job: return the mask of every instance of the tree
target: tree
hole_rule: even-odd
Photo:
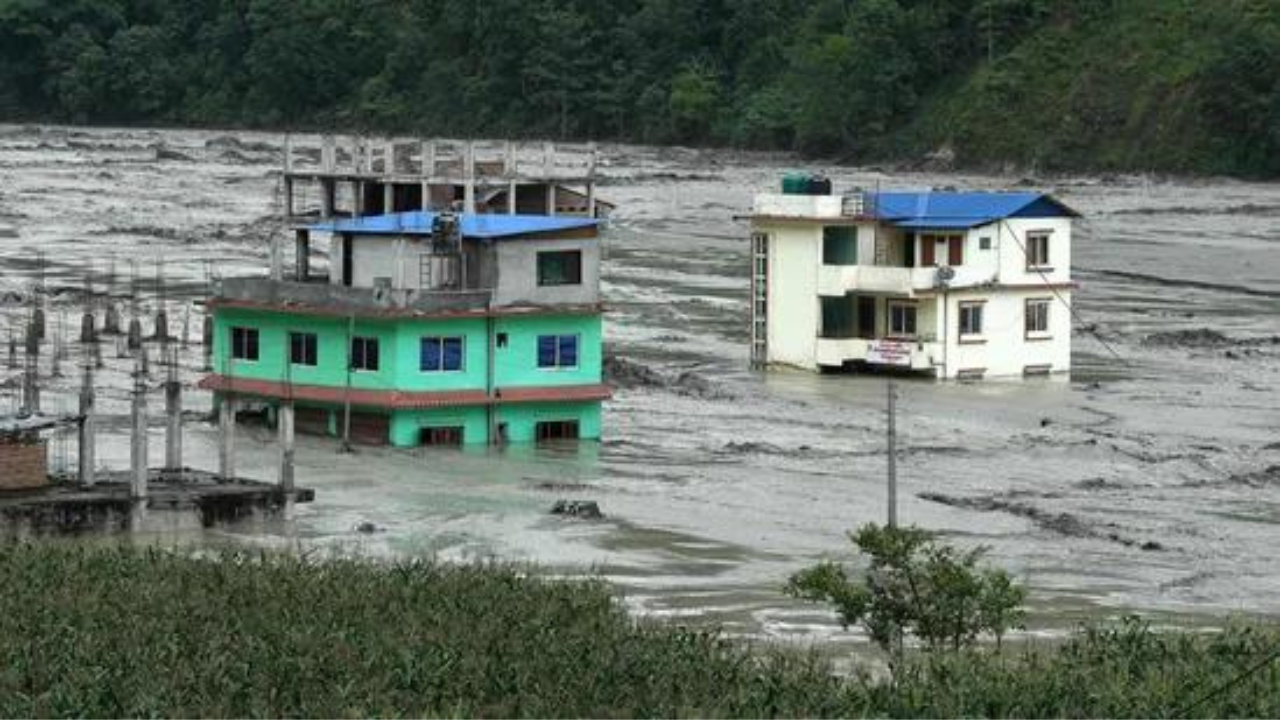
[[[869,567],[859,576],[851,576],[843,565],[826,561],[792,575],[786,589],[794,598],[833,604],[844,627],[860,623],[874,642],[891,655],[893,667],[899,665],[907,636],[917,637],[928,651],[955,650],[972,646],[981,635],[990,635],[999,644],[1009,629],[1021,628],[1026,591],[1002,570],[978,567],[986,548],[961,551],[937,540],[930,532],[915,527],[897,528],[867,524],[849,536],[856,547],[869,557]]]

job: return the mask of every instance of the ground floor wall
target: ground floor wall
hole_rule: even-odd
[[[500,405],[494,407],[476,406],[387,411],[365,408],[352,408],[352,438],[360,444],[388,444],[398,447],[416,447],[430,441],[436,429],[435,440],[444,444],[483,445],[493,442],[492,433],[498,431],[502,443],[521,444],[537,442],[542,436],[563,437],[570,427],[579,440],[598,440],[601,435],[601,401],[537,402]],[[299,404],[297,408],[297,432],[342,437],[345,410],[341,405]],[[268,404],[267,418],[272,421],[276,414],[274,404]]]

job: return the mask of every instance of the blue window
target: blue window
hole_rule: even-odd
[[[444,337],[434,336],[422,338],[420,348],[420,369],[424,372],[459,371],[463,369],[464,343],[463,337]]]
[[[575,368],[578,364],[578,343],[579,339],[577,335],[544,335],[538,337],[538,368]]]

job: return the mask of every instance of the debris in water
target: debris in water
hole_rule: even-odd
[[[1147,551],[1165,550],[1164,546],[1154,541],[1141,542],[1125,536],[1113,530],[1101,530],[1069,513],[1052,513],[1025,503],[1014,502],[996,497],[974,497],[964,498],[932,492],[918,493],[919,498],[954,507],[987,512],[1004,512],[1030,520],[1039,527],[1068,537],[1104,539],[1129,547],[1135,547]]]
[[[588,500],[567,500],[561,499],[554,504],[551,510],[551,514],[586,519],[601,519],[603,515],[597,502]]]
[[[374,523],[369,521],[363,521],[356,525],[355,530],[360,533],[365,534],[371,534],[382,531],[380,527]]]

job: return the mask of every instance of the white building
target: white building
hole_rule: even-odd
[[[1070,370],[1071,226],[1078,214],[1050,196],[1041,193],[893,192],[844,195],[765,194],[757,196],[752,217],[752,362],[761,365],[782,364],[806,369],[883,367],[927,373],[939,378],[972,378],[1048,374]]]

